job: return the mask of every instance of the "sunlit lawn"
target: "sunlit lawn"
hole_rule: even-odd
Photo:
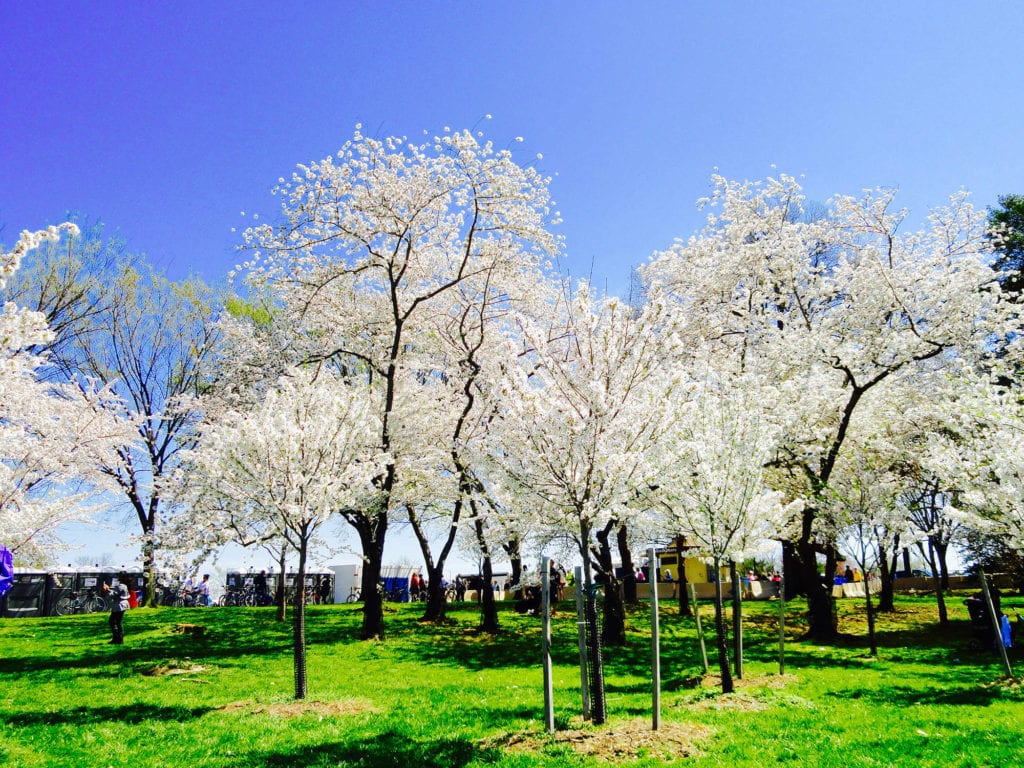
[[[970,631],[961,595],[949,600],[954,626],[940,630],[933,599],[900,597],[897,615],[880,617],[878,659],[868,657],[861,604],[841,602],[841,628],[854,635],[831,647],[799,643],[801,603],[790,606],[785,676],[778,676],[777,603],[745,603],[745,674],[735,693],[724,697],[704,675],[692,619],[680,619],[675,605],[662,606],[662,728],[651,734],[650,641],[646,606],[631,613],[629,647],[605,650],[609,723],[593,727],[581,721],[576,623],[566,602],[554,622],[554,677],[557,736],[544,734],[539,619],[502,612],[503,634],[493,638],[477,634],[477,607],[468,603],[451,610],[452,623],[438,627],[417,622],[419,607],[403,606],[387,614],[388,638],[382,642],[359,642],[359,606],[329,606],[309,609],[309,697],[299,706],[294,701],[290,626],[275,623],[273,609],[226,608],[133,610],[126,616],[126,647],[109,646],[104,615],[0,621],[0,765],[36,768],[59,766],[173,766],[179,768],[238,766],[575,766],[622,765],[755,766],[785,763],[814,766],[1024,766],[1024,745],[1020,736],[1024,694],[1018,683],[1006,680],[996,654],[969,650]],[[174,631],[183,622],[206,628],[201,638]],[[1024,598],[1008,597],[1003,610],[1024,612]],[[1012,662],[1024,665],[1024,654],[1011,650]]]

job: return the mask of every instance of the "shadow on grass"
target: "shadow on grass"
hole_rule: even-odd
[[[839,699],[864,699],[898,705],[902,707],[917,705],[987,706],[999,701],[1007,701],[1007,694],[997,687],[981,688],[977,687],[965,688],[916,688],[900,685],[889,685],[883,689],[834,691],[826,695]],[[1011,700],[1019,700],[1020,696],[1010,696]]]
[[[210,711],[209,707],[154,706],[142,703],[134,703],[129,705],[119,706],[75,707],[54,712],[46,711],[25,711],[3,715],[0,718],[10,726],[23,727],[46,725],[61,725],[84,726],[112,722],[135,725],[150,721],[166,722],[171,721],[184,722],[198,718]]]
[[[187,609],[159,608],[134,610],[125,617],[125,645],[109,646],[105,615],[101,614],[32,620],[40,634],[51,633],[72,650],[66,653],[45,644],[11,646],[0,661],[0,672],[21,674],[50,671],[100,669],[109,664],[137,664],[186,657],[227,661],[291,649],[291,623],[278,624],[273,621],[272,609],[254,609],[249,613],[233,609]],[[203,628],[201,636],[174,631],[178,625],[195,625]]]
[[[483,748],[466,739],[443,738],[427,741],[418,741],[395,731],[387,731],[370,739],[352,743],[324,743],[268,753],[250,753],[247,764],[275,768],[290,768],[308,765],[357,765],[363,768],[393,768],[397,766],[444,766],[448,768],[459,768],[475,762],[484,763],[496,762],[500,754],[497,750]]]

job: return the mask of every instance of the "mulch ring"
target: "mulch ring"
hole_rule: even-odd
[[[721,679],[719,675],[710,673],[701,677],[690,678],[679,687],[692,689],[691,695],[684,695],[670,706],[701,710],[735,710],[756,712],[764,710],[778,702],[777,693],[798,680],[794,675],[762,675],[733,680],[734,690],[731,694],[721,694]]]
[[[332,716],[351,715],[377,711],[377,707],[367,700],[356,699],[339,701],[317,701],[305,700],[280,703],[264,704],[248,701],[233,702],[220,707],[219,711],[251,715],[266,714],[277,717],[296,717],[309,714],[322,716]]]
[[[518,752],[534,752],[552,744],[567,746],[579,754],[613,763],[652,755],[668,759],[700,755],[697,745],[712,736],[713,730],[697,723],[661,722],[658,731],[652,731],[650,720],[630,720],[556,731],[552,734],[536,732],[521,732],[483,740],[482,746]]]
[[[201,673],[207,671],[208,667],[194,663],[187,659],[183,660],[168,660],[155,664],[143,666],[138,668],[139,673],[146,676],[189,675]]]

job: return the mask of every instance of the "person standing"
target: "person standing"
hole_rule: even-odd
[[[466,585],[460,573],[458,574],[455,581],[456,601],[461,602],[465,600]]]
[[[267,605],[271,602],[268,590],[267,575],[265,570],[261,570],[254,578],[253,585],[255,593],[255,598],[257,606],[263,606]]]
[[[202,580],[195,590],[196,594],[196,604],[205,607],[210,606],[210,586],[209,582],[210,576],[209,574],[204,574]]]
[[[122,572],[118,576],[114,585],[103,583],[103,591],[110,594],[111,604],[111,610],[108,622],[111,630],[112,637],[110,644],[123,645],[123,614],[130,608],[128,583],[129,579],[127,573]]]

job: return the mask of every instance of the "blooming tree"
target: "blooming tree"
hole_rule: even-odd
[[[520,489],[519,507],[544,526],[574,535],[583,561],[584,588],[587,592],[592,642],[597,642],[593,597],[592,556],[593,536],[607,525],[614,515],[626,512],[638,488],[646,488],[653,474],[647,461],[650,448],[656,443],[667,423],[666,397],[674,383],[663,361],[671,340],[657,333],[662,306],[652,302],[639,312],[615,298],[595,298],[585,285],[572,296],[560,299],[545,319],[521,316],[517,334],[509,339],[518,353],[516,366],[507,368],[494,407],[501,421],[492,451],[512,484]],[[606,629],[621,612],[614,603],[621,600],[614,573],[601,573],[605,584]],[[594,722],[603,722],[603,681],[599,654],[593,654]]]
[[[774,462],[790,496],[807,498],[798,532],[787,548],[787,583],[799,582],[808,599],[811,636],[832,637],[836,631],[829,592],[818,578],[816,555],[833,549],[821,499],[867,393],[878,390],[880,396],[923,367],[947,365],[957,357],[973,359],[984,353],[988,336],[1005,332],[983,214],[976,212],[963,195],[954,196],[949,206],[934,210],[922,232],[900,233],[906,212],[892,212],[893,193],[884,191],[832,198],[827,216],[809,220],[803,213],[803,193],[794,179],[784,176],[758,183],[732,182],[717,176],[707,226],[700,234],[658,255],[642,272],[651,295],[670,297],[678,309],[680,326],[686,338],[711,341],[721,349],[720,360],[776,384],[782,397],[778,406],[784,432]],[[885,399],[897,410],[899,401]]]
[[[1012,550],[1024,554],[1024,449],[1021,438],[1024,434],[1024,402],[1019,384],[1005,380],[994,383],[989,375],[974,377],[970,388],[962,392],[961,397],[947,405],[945,425],[931,432],[925,461],[927,467],[946,481],[953,499],[952,517],[976,530],[998,537]]]
[[[184,497],[190,511],[173,522],[180,529],[203,529],[227,539],[264,533],[283,538],[298,555],[298,590],[294,618],[295,698],[306,697],[305,658],[305,572],[310,540],[338,511],[371,507],[379,495],[373,483],[388,460],[375,449],[375,435],[379,433],[379,405],[365,382],[333,375],[326,365],[310,369],[292,369],[252,410],[223,412],[203,429],[200,445],[183,455]]]
[[[386,534],[393,516],[420,502],[424,489],[409,477],[424,465],[424,436],[441,423],[452,425],[450,400],[421,396],[429,379],[457,375],[460,370],[442,368],[435,355],[439,318],[456,318],[488,292],[480,284],[505,285],[499,274],[537,267],[558,245],[545,226],[558,217],[551,212],[546,180],[535,169],[518,164],[509,150],[497,150],[469,132],[447,132],[418,144],[398,137],[378,141],[358,132],[336,155],[304,167],[280,185],[283,225],[251,227],[246,241],[255,253],[248,269],[250,284],[268,289],[306,344],[305,359],[331,359],[343,369],[360,371],[376,391],[379,408],[377,451],[388,458],[375,480],[379,495],[371,506],[343,513],[359,536],[363,557],[364,638],[379,637],[383,631],[383,608],[377,589]],[[446,451],[454,441],[451,432],[430,442],[432,450]],[[444,472],[432,475],[447,483]]]
[[[782,493],[766,487],[765,469],[776,449],[779,428],[769,417],[778,400],[778,393],[751,376],[720,377],[708,370],[675,403],[676,419],[661,447],[660,471],[655,481],[653,496],[660,501],[661,519],[666,535],[683,534],[698,556],[707,557],[717,575],[725,563],[742,560],[763,549],[766,541],[779,538],[785,526],[802,505],[801,499],[784,506]],[[715,612],[718,656],[723,693],[734,689],[727,654],[720,578],[715,578]]]

